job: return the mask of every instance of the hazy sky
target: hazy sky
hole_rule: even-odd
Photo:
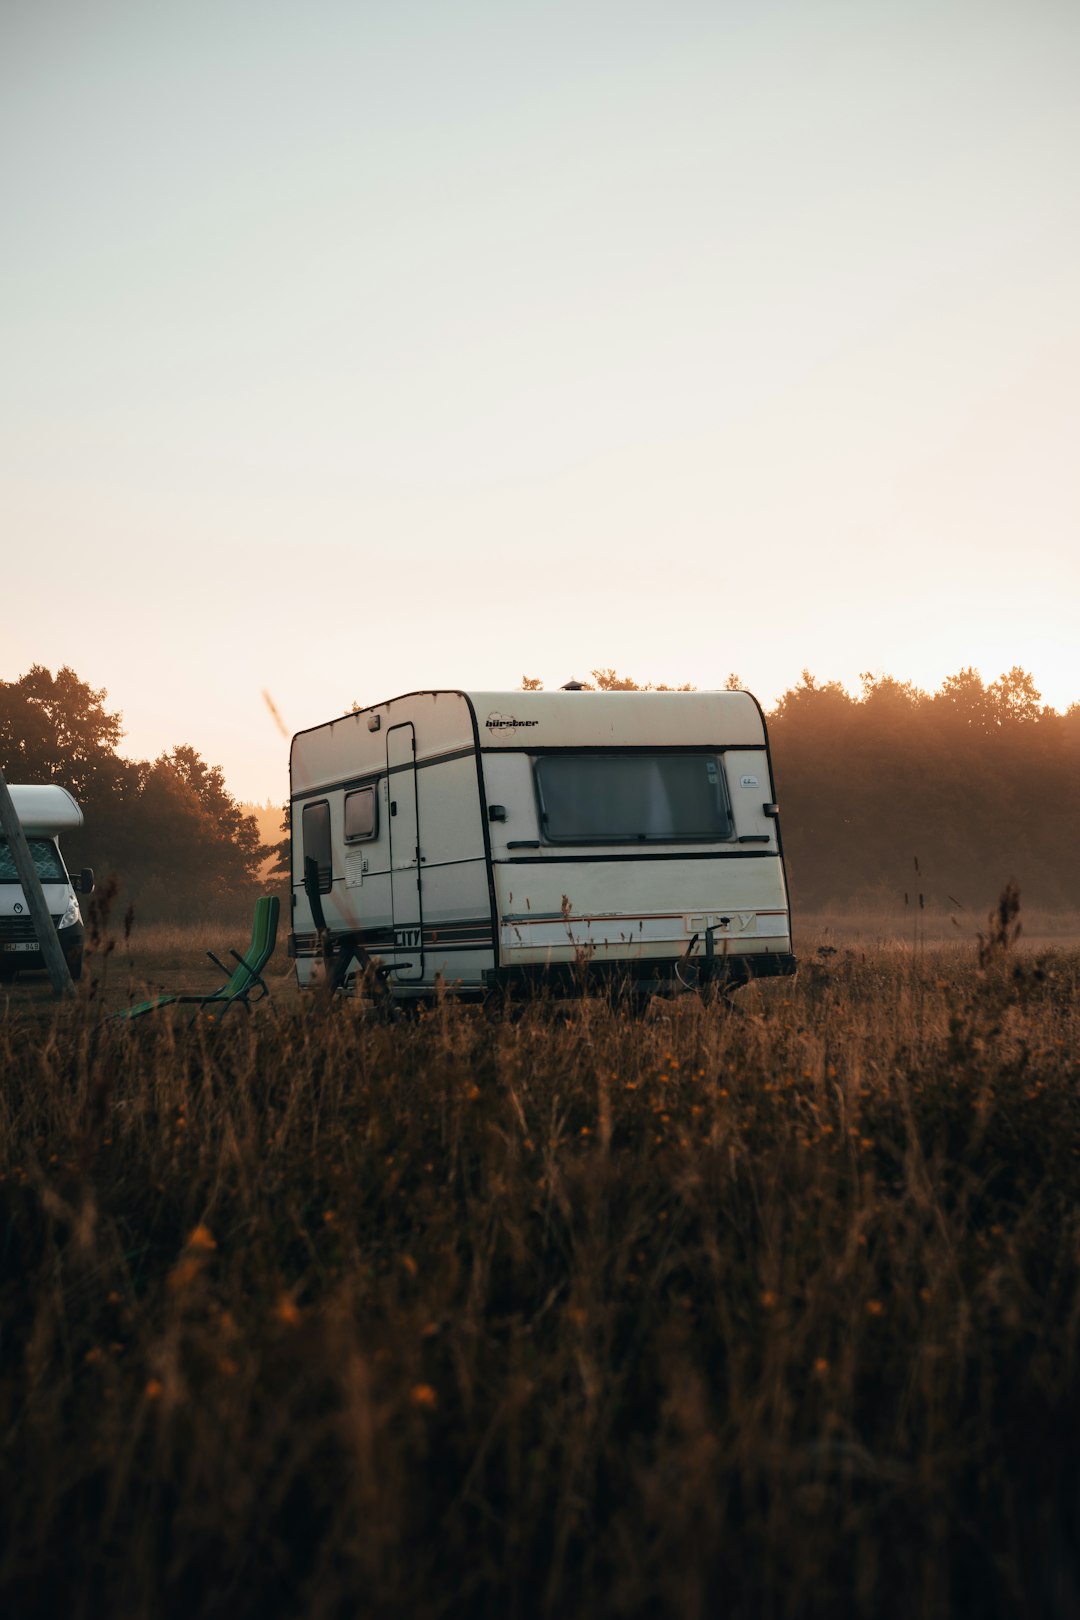
[[[243,797],[285,797],[288,753],[259,696],[269,687],[290,729],[419,686],[516,686],[524,672],[555,684],[604,664],[645,679],[720,685],[732,669],[769,702],[809,667],[823,679],[886,671],[930,687],[968,663],[990,678],[1019,661],[1057,707],[1080,698],[1077,635],[1080,576],[1080,6],[1073,1],[811,0],[496,3],[0,0],[0,679],[67,661],[124,712],[131,754],[191,742]]]

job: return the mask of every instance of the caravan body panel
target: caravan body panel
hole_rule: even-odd
[[[692,983],[704,956],[707,934],[718,957],[737,959],[750,972],[786,967],[791,951],[789,910],[764,723],[756,701],[746,693],[545,693],[527,709],[518,698],[502,707],[476,696],[484,740],[483,767],[488,801],[505,800],[516,812],[491,830],[503,973],[569,962],[655,970],[684,959],[683,976]],[[729,836],[702,841],[649,839],[557,847],[545,833],[536,766],[548,751],[559,755],[574,750],[589,756],[606,749],[638,760],[666,754],[713,757],[723,778],[730,814]],[[750,964],[750,956],[774,959]]]
[[[316,924],[304,886],[304,810],[324,802],[329,807],[329,865],[320,899],[330,940],[350,934],[387,970],[391,984],[403,994],[428,992],[437,981],[478,984],[493,958],[491,887],[480,795],[476,742],[470,707],[461,693],[418,693],[351,714],[295,737],[291,757],[293,949],[300,984],[310,984],[322,970]],[[369,793],[374,797],[374,814],[360,835],[346,824],[348,800]]]

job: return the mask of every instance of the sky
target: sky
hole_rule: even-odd
[[[968,664],[989,679],[1020,663],[1056,708],[1080,699],[1080,186],[1080,7],[1071,0],[663,0],[378,0],[0,0],[0,679],[68,663],[125,716],[125,752],[145,758],[184,742],[220,766],[238,798],[283,800],[289,751],[260,694],[268,689],[289,731],[417,687],[515,688],[526,674],[556,685],[604,666],[645,681],[721,686],[733,671],[768,704],[809,670],[857,689],[864,670],[933,687]]]

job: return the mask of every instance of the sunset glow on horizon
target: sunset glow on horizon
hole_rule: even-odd
[[[553,686],[606,665],[642,681],[721,686],[734,671],[768,706],[807,669],[856,690],[864,670],[930,688],[969,664],[989,681],[1018,663],[1058,710],[1080,700],[1077,654],[1080,382],[1080,206],[1071,170],[1080,142],[1080,10],[1065,4],[680,4],[307,6],[80,7],[49,0],[8,10],[0,62],[0,198],[6,230],[0,269],[0,452],[5,620],[0,679],[12,681],[34,663],[71,666],[123,713],[132,756],[191,743],[244,799],[285,798],[288,750],[260,694],[268,689],[290,731],[417,687],[515,688],[526,674]]]

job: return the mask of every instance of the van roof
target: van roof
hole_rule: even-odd
[[[83,812],[71,793],[59,784],[9,784],[9,790],[18,819],[27,835],[53,836],[80,828],[84,822]]]

